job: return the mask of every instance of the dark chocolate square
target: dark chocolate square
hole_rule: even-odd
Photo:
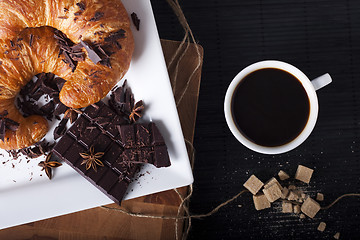
[[[101,178],[98,182],[97,184],[107,192],[109,192],[111,188],[115,183],[119,181],[119,177],[112,169],[108,169],[105,174],[106,177]]]
[[[69,147],[73,145],[76,140],[70,136],[69,135],[65,135],[61,138],[62,140],[62,144],[56,144],[53,149],[53,151],[56,151],[58,153],[62,153],[67,151]]]

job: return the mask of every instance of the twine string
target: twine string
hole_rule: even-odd
[[[172,79],[173,85],[172,89],[175,94],[180,64],[190,47],[190,42],[195,43],[194,45],[197,55],[197,63],[194,69],[190,75],[185,85],[176,101],[176,107],[180,104],[187,91],[194,76],[201,66],[202,60],[202,56],[199,47],[196,43],[196,41],[191,29],[181,8],[178,0],[166,0],[170,6],[172,8],[185,32],[184,37],[177,49],[167,64],[168,69],[172,68],[175,63],[175,67]],[[186,239],[191,227],[191,219],[199,219],[211,216],[217,212],[223,207],[229,204],[248,191],[249,190],[243,190],[231,198],[223,202],[207,213],[203,214],[190,214],[189,208],[189,204],[193,191],[193,186],[191,183],[186,197],[182,196],[178,189],[174,189],[178,196],[181,202],[178,208],[176,216],[161,216],[139,213],[134,213],[130,211],[119,208],[104,206],[100,207],[109,211],[117,211],[133,217],[154,219],[171,220],[175,220],[175,234],[176,240],[179,240],[178,231],[179,220],[187,220],[186,231],[182,234],[182,239]],[[348,193],[340,196],[327,206],[320,208],[323,210],[329,209],[340,200],[347,197],[360,197],[360,193]],[[195,149],[189,140],[185,139],[186,144],[190,147],[190,162],[193,170],[195,155]],[[184,215],[180,217],[182,208],[184,211]]]

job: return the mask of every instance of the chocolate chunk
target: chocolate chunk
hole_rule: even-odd
[[[124,125],[124,120],[119,116],[108,106],[100,102],[86,108],[80,116],[54,147],[53,153],[66,162],[84,177],[115,202],[120,203],[132,178],[139,168],[139,164],[144,163],[155,164],[156,167],[162,167],[169,166],[170,162],[166,146],[159,131],[154,123]],[[80,156],[90,156],[94,157],[97,152],[101,165],[95,164],[96,172],[88,161],[92,161],[91,158],[81,158]],[[84,161],[90,167],[85,167]]]
[[[58,125],[54,130],[53,135],[54,133],[54,140],[56,140],[64,135],[66,130],[66,125],[68,121],[68,119],[62,119]]]
[[[131,18],[134,25],[139,32],[140,24],[140,20],[135,12],[134,11],[131,15]]]
[[[62,88],[66,81],[67,80],[62,79],[64,78],[56,77],[54,80],[57,86],[59,92],[60,91],[61,91]]]
[[[50,100],[52,101],[50,101],[41,107],[40,110],[41,111],[43,112],[43,115],[47,116],[49,120],[52,118],[52,115],[55,109],[55,105],[54,101]]]
[[[100,19],[104,16],[104,13],[102,12],[95,12],[94,18],[93,16],[89,21],[91,22],[94,21],[98,21]]]
[[[101,58],[93,49],[89,44],[81,40],[80,42],[87,52],[88,54],[88,56],[93,63],[96,64],[102,60]]]
[[[63,104],[60,102],[55,109],[54,114],[54,115],[59,116],[61,114],[65,113],[68,108],[68,107]]]
[[[3,142],[4,141],[6,132],[5,125],[5,121],[2,119],[0,119],[0,138]]]

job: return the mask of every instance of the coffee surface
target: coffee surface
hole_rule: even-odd
[[[251,141],[259,145],[271,147],[283,145],[292,141],[301,133],[307,123],[310,110],[310,103],[306,91],[298,79],[288,72],[274,68],[263,68],[255,71],[249,74],[239,83],[234,92],[231,105],[233,116],[239,130]]]

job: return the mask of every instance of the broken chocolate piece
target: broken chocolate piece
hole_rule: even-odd
[[[60,91],[61,91],[62,88],[66,81],[67,80],[62,79],[64,78],[56,77],[54,80],[57,86],[59,92]]]
[[[64,135],[66,130],[66,125],[68,121],[68,119],[63,118],[55,129],[54,132],[54,140],[56,140]]]
[[[122,125],[128,123],[124,119],[116,114],[111,108],[100,101],[84,109],[83,113],[79,117],[58,142],[52,152],[65,161],[72,167],[114,201],[120,203],[132,178],[139,168],[139,164],[144,163],[148,163],[153,164],[157,167],[163,167],[170,166],[170,160],[167,152],[167,148],[159,131],[154,123],[140,124]],[[105,154],[100,159],[104,166],[97,169],[97,172],[81,164],[84,160],[79,153],[88,153],[92,146],[94,154],[100,152]]]
[[[134,11],[131,15],[131,18],[133,23],[137,30],[138,31],[139,31],[140,25],[140,20],[135,12]]]

